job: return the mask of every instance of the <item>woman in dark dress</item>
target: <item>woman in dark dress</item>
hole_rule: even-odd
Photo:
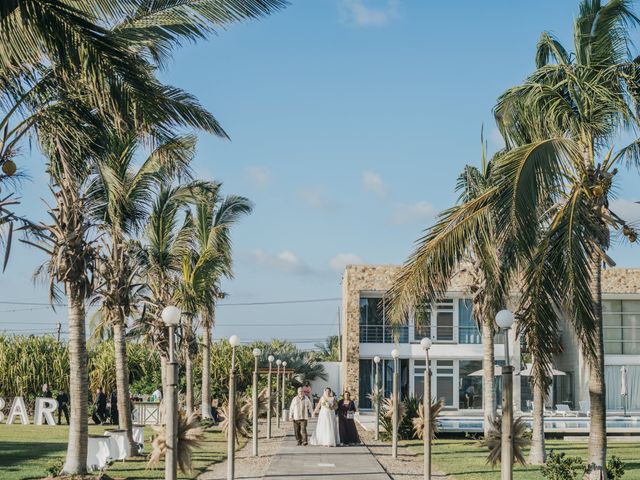
[[[338,416],[340,440],[341,444],[351,445],[352,444],[359,444],[360,441],[355,423],[354,417],[357,410],[355,404],[351,399],[349,391],[345,391],[343,398],[338,403],[338,407],[337,412]]]

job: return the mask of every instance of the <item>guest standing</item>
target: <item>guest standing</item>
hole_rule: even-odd
[[[58,411],[58,425],[62,424],[61,423],[61,416],[63,413],[68,426],[69,424],[69,412],[68,408],[69,398],[68,394],[63,390],[65,389],[60,389],[56,397],[56,400],[58,404],[57,413]]]
[[[355,404],[350,396],[350,392],[346,391],[345,390],[343,398],[338,403],[338,409],[337,409],[339,428],[339,433],[342,444],[350,445],[353,444],[359,444],[360,441],[356,426],[354,417],[357,410]]]
[[[118,410],[117,395],[116,390],[113,390],[110,397],[110,417],[112,425],[119,425],[119,415]]]
[[[105,422],[107,417],[107,399],[101,387],[99,387],[96,392],[94,403],[95,409],[93,418],[95,423],[100,424]]]
[[[46,382],[42,387],[42,397],[47,398],[52,398],[53,396],[48,384]]]

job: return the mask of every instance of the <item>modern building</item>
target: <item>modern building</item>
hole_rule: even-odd
[[[433,343],[430,353],[433,397],[444,399],[446,409],[472,414],[482,409],[482,365],[483,351],[481,335],[473,318],[469,290],[471,278],[467,273],[461,272],[453,278],[446,296],[434,305],[417,306],[416,310],[426,320],[417,325],[414,318],[409,318],[408,324],[397,328],[401,393],[405,396],[422,394],[425,375],[425,356],[418,343],[429,333]],[[348,265],[345,270],[342,281],[342,383],[357,399],[362,409],[372,408],[368,395],[373,388],[375,371],[374,356],[382,358],[379,366],[381,382],[386,396],[390,395],[393,369],[391,350],[395,347],[393,331],[386,315],[385,295],[401,269],[397,265]],[[605,353],[605,370],[607,389],[607,405],[610,410],[622,410],[622,366],[626,366],[627,388],[627,410],[640,412],[640,269],[613,269],[603,270],[603,293]],[[560,373],[555,376],[548,401],[549,406],[564,403],[577,410],[581,402],[588,400],[588,369],[570,327],[566,325],[561,333],[563,352],[556,356],[554,367]],[[526,371],[514,379],[514,403],[524,411],[530,410],[532,395]],[[516,373],[526,369],[526,355],[511,328],[510,349]],[[494,338],[496,364],[504,363],[504,338],[499,334]],[[498,375],[495,387],[496,399],[500,399],[500,379]]]

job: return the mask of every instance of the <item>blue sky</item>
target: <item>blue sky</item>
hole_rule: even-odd
[[[499,93],[519,82],[533,69],[534,48],[541,31],[550,29],[568,46],[577,1],[515,2],[511,0],[440,2],[408,0],[299,0],[270,18],[229,28],[208,41],[182,47],[162,78],[195,94],[216,116],[233,139],[230,143],[201,134],[195,168],[199,176],[223,181],[225,192],[246,195],[255,202],[255,213],[244,219],[234,232],[236,278],[224,284],[230,303],[339,298],[342,266],[348,262],[401,263],[412,250],[412,245],[437,212],[453,203],[455,178],[466,163],[479,164],[481,125],[493,151],[501,145],[490,112]],[[338,300],[289,305],[219,306],[215,338],[236,333],[244,340],[283,337],[305,342],[306,347],[337,331]],[[43,258],[35,251],[19,246],[0,282],[1,300],[16,302],[46,302],[46,288],[32,283],[30,275]],[[42,306],[0,304],[0,327],[23,332],[53,330],[59,318],[65,324],[64,309],[57,315]],[[32,180],[24,185],[23,210],[41,219],[47,183],[37,153],[25,149],[23,158]],[[637,199],[640,183],[636,173],[627,173],[619,192],[618,209],[631,220],[640,219],[640,211],[630,202]],[[615,247],[612,254],[621,266],[639,266],[637,248]]]

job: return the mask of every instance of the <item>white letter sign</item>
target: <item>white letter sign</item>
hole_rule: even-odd
[[[58,403],[55,399],[51,398],[36,398],[36,402],[34,416],[34,421],[35,425],[43,425],[43,416],[47,425],[56,425],[53,414],[58,407]]]
[[[29,421],[26,408],[22,397],[16,396],[18,397],[14,397],[13,401],[8,417],[7,421],[7,425],[13,424],[14,419],[17,415],[21,418],[22,424],[29,425]]]

